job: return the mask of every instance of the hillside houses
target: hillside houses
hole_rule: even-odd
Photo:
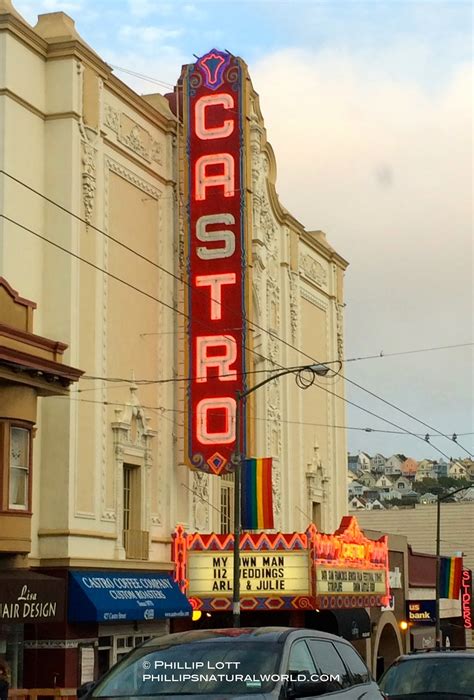
[[[434,460],[426,458],[419,461],[400,453],[385,457],[381,452],[371,456],[363,451],[356,455],[348,455],[348,501],[350,510],[392,509],[402,507],[412,507],[415,503],[426,504],[436,502],[438,493],[447,494],[462,485],[469,486],[469,481],[473,482],[473,488],[454,496],[453,500],[470,500],[474,498],[474,461],[469,459]]]

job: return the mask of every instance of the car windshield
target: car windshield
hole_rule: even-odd
[[[92,696],[96,698],[115,697],[134,697],[195,694],[204,696],[249,694],[267,692],[273,688],[277,680],[275,676],[278,670],[282,646],[278,643],[258,642],[240,643],[233,640],[232,642],[208,641],[161,646],[145,646],[137,649],[128,656],[101,681],[94,690]]]
[[[465,657],[436,656],[431,657],[427,655],[419,658],[413,658],[396,663],[388,669],[380,682],[380,688],[388,695],[409,695],[419,693],[432,693],[434,697],[436,693],[467,694],[472,694],[474,690],[474,656],[467,653]]]

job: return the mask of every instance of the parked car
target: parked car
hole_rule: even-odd
[[[83,700],[98,698],[137,698],[148,696],[186,700],[199,700],[203,698],[269,700],[319,697],[328,695],[335,700],[342,697],[346,700],[379,700],[383,697],[365,664],[352,645],[339,637],[314,630],[291,628],[263,627],[190,631],[153,638],[138,647],[109,671],[94,685],[82,689],[78,694]]]
[[[440,651],[419,652],[399,657],[386,671],[379,682],[381,689],[390,700],[427,700],[433,698],[437,700],[466,700],[474,698],[474,654],[469,651]]]

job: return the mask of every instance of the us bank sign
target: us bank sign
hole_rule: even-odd
[[[188,331],[186,374],[191,377],[186,399],[187,462],[192,468],[220,475],[231,470],[236,441],[236,392],[245,389],[246,319],[248,304],[246,269],[246,140],[246,127],[244,116],[246,111],[245,66],[240,60],[226,52],[213,50],[184,68],[181,81],[183,89],[183,118],[186,143],[185,194],[187,205],[186,232],[187,290],[186,308]],[[245,417],[240,424],[245,426]]]

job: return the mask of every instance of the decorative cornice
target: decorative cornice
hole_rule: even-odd
[[[328,305],[322,300],[308,290],[303,286],[301,286],[300,291],[301,297],[308,301],[319,308],[324,311],[328,311]]]
[[[128,560],[88,558],[43,558],[35,560],[34,566],[49,568],[82,568],[99,569],[107,571],[123,570],[124,571],[146,571],[150,573],[172,573],[174,570],[174,563],[170,561],[158,561]],[[30,565],[33,566],[32,560],[29,560]]]
[[[44,120],[46,117],[45,113],[40,110],[35,106],[26,100],[22,97],[18,95],[8,88],[2,88],[0,91],[0,97],[7,97],[15,102],[38,117]]]
[[[315,235],[316,232],[312,232],[304,230],[301,234],[301,239],[311,248],[327,260],[335,263],[344,270],[349,266],[349,262],[341,256],[333,249],[329,246],[324,244],[321,240],[318,240]]]
[[[158,201],[162,193],[162,192],[151,185],[145,180],[121,164],[106,155],[105,161],[106,167],[113,172],[119,175]]]
[[[27,46],[32,49],[42,57],[46,57],[48,47],[47,42],[38,35],[31,26],[26,23],[23,19],[11,14],[0,14],[0,32],[7,31],[13,34]]]
[[[92,538],[102,540],[116,540],[116,535],[112,533],[108,533],[97,531],[66,529],[62,530],[58,529],[43,529],[38,529],[38,537],[43,538],[71,537]]]
[[[133,151],[126,150],[120,147],[120,142],[118,143],[112,140],[102,131],[103,140],[106,145],[117,154],[127,159],[137,166],[142,171],[164,186],[171,187],[175,187],[176,184],[174,180],[168,179],[155,170],[154,170],[135,155]]]

